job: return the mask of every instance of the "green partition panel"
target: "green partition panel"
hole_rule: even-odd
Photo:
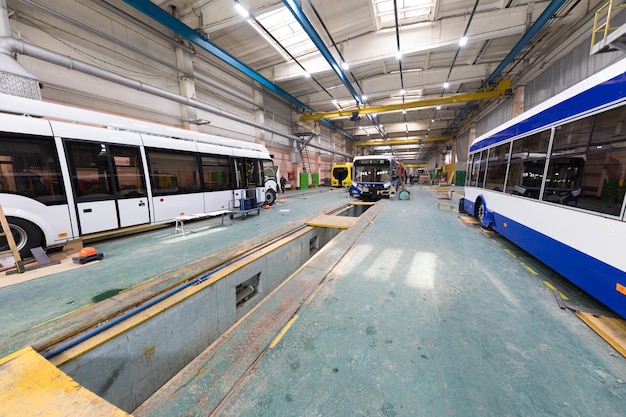
[[[457,171],[455,172],[455,176],[454,185],[457,186],[463,186],[465,182],[466,176],[466,171]]]
[[[313,173],[312,176],[312,183],[313,187],[318,187],[319,185],[319,173]]]
[[[309,174],[307,173],[300,173],[300,189],[308,189],[309,187]]]

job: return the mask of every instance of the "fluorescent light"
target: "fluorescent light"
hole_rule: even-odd
[[[349,70],[350,67],[348,63],[344,61],[344,62],[341,63],[341,67],[345,70]]]
[[[398,50],[395,55],[396,57],[396,59],[400,60],[402,57],[402,51],[400,50]]]
[[[245,18],[249,17],[249,13],[239,2],[235,2],[234,8],[236,9],[239,14]]]
[[[368,95],[364,94],[361,96],[361,100],[363,101],[366,101],[367,100],[367,96]]]
[[[305,78],[311,78],[311,74],[306,71],[304,71],[304,74],[303,74]]]
[[[445,81],[447,82],[444,82],[443,87],[444,88],[448,88],[449,86],[449,82]]]
[[[466,36],[464,36],[460,38],[459,42],[459,46],[461,46],[461,47],[466,45],[468,40]]]
[[[404,96],[405,94],[406,96],[406,91],[405,89],[401,89],[400,91],[400,95]]]
[[[439,105],[435,108],[438,110],[442,109],[441,108],[441,106]]]

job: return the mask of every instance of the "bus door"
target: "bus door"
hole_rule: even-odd
[[[146,223],[150,222],[147,196],[139,148],[132,146],[110,145],[97,143],[66,141],[66,146],[81,235],[93,233]]]
[[[259,203],[263,203],[265,199],[263,188],[263,183],[261,176],[260,161],[252,158],[234,158],[235,179],[234,194],[234,199],[231,208],[236,208],[240,210],[246,210],[256,208]]]

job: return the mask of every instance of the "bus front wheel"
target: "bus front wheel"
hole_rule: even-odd
[[[476,212],[475,217],[479,220],[481,225],[484,225],[485,213],[485,207],[484,203],[482,199],[478,199],[475,204],[476,210]]]
[[[43,245],[43,235],[39,228],[29,221],[23,219],[11,217],[7,217],[7,221],[9,225],[14,241],[22,259],[32,256],[30,249]],[[0,251],[8,250],[10,249],[6,237],[2,237],[0,241]]]
[[[276,200],[276,192],[272,189],[267,189],[265,195],[265,204],[270,206],[273,205]]]

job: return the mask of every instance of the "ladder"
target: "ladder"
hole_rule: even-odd
[[[7,220],[1,205],[0,206],[0,223],[2,231],[0,233],[0,237],[4,236],[6,239],[10,250],[6,251],[0,253],[12,253],[14,259],[17,272],[22,273],[25,271],[23,262],[18,251],[12,234]]]
[[[315,132],[298,132],[294,134],[301,138],[305,138],[303,143],[297,142],[297,148],[300,153],[303,169],[304,172],[310,175],[312,173],[310,159],[308,149],[308,145],[313,138],[317,135]]]

